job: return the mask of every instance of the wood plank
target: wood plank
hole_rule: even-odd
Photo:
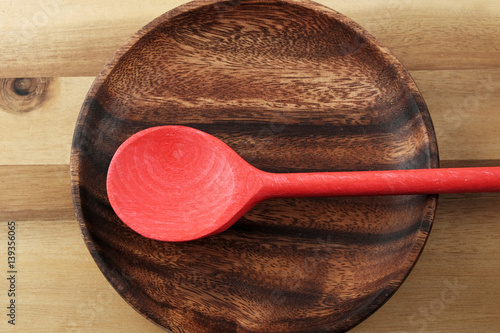
[[[70,216],[72,209],[69,193],[68,165],[44,166],[34,165],[30,166],[4,166],[0,168],[0,217],[4,229],[8,220],[15,220],[17,224],[19,282],[17,286],[19,306],[17,331],[31,331],[35,327],[42,332],[92,331],[97,332],[162,332],[159,328],[142,317],[126,304],[103,277],[84,245],[76,219]],[[497,301],[500,296],[500,284],[498,284],[500,253],[499,241],[500,235],[499,194],[483,194],[441,195],[433,230],[422,256],[408,279],[390,301],[352,332],[452,332],[495,332],[500,325],[500,308]],[[6,247],[0,248],[0,260],[5,261]],[[31,174],[36,180],[22,180]],[[59,207],[65,213],[54,211],[53,207]],[[34,188],[45,190],[34,193]],[[5,280],[0,287],[6,288]],[[5,242],[5,233],[0,238]]]
[[[460,161],[454,160],[441,160],[440,165],[440,167],[445,168],[449,168],[456,167],[454,168],[463,167],[495,167],[500,166],[500,160],[496,159],[491,159],[493,160],[458,160]]]
[[[428,106],[435,128],[441,160],[469,160],[498,159],[500,155],[500,129],[498,125],[500,118],[500,70],[444,70],[442,71],[415,71],[411,72]]]
[[[467,160],[500,159],[500,130],[498,126],[500,103],[500,69],[494,70],[467,70],[415,71],[411,72],[427,103],[433,119],[437,135],[441,160]],[[54,78],[49,85],[50,92],[45,102],[30,112],[7,112],[0,102],[0,165],[35,164],[69,164],[70,149],[75,122],[86,94],[93,81],[92,77],[79,77],[75,78]]]
[[[9,106],[0,102],[0,165],[35,164],[68,164],[69,160],[73,133],[79,111],[87,93],[94,79],[89,77],[81,78],[58,78],[52,79],[47,87],[48,91],[40,105],[33,110],[26,112],[9,112]],[[11,93],[2,86],[5,95]]]
[[[421,1],[393,1],[372,2],[368,1],[354,1],[355,5],[348,4],[344,14],[350,17],[363,26],[386,46],[390,48],[409,70],[470,69],[498,68],[500,64],[500,59],[498,55],[500,44],[498,37],[500,30],[500,4],[496,1],[467,1],[461,0],[452,2],[427,0]]]
[[[128,305],[113,289],[100,272],[82,241],[77,222],[73,219],[49,220],[42,221],[34,215],[30,218],[16,219],[18,246],[17,258],[18,280],[16,287],[18,292],[16,298],[18,303],[16,325],[16,332],[31,332],[35,327],[38,332],[137,332],[141,331],[154,332],[164,332],[145,319]],[[3,248],[0,256],[4,261],[5,253]],[[2,279],[2,290],[8,289]]]
[[[34,0],[20,2],[8,0],[0,15],[0,44],[3,50],[0,54],[0,72],[3,77],[38,76],[95,76],[108,58],[133,34],[144,25],[163,13],[185,2],[180,0],[168,1],[149,1],[147,5],[139,2],[129,2],[125,5],[120,1],[103,1],[93,0],[84,2],[56,0],[41,2]]]
[[[38,166],[20,165],[14,166],[0,165],[0,179],[2,180],[0,184],[0,220],[23,219],[27,219],[35,217],[39,220],[70,219],[74,218],[74,212],[72,208],[69,165],[44,165]]]
[[[103,1],[91,0],[86,2],[55,0],[43,2],[36,0],[16,1],[10,0],[3,3],[0,17],[0,77],[46,76],[50,77],[73,76],[95,76],[108,58],[136,31],[161,14],[188,1],[184,0],[162,1],[149,1],[147,5],[137,2],[130,2],[125,6],[118,0]],[[454,1],[378,1],[361,0],[353,1],[319,0],[319,2],[344,14],[363,26],[393,51],[410,70],[425,69],[500,68],[500,40],[498,36],[500,29],[500,5],[496,0]]]

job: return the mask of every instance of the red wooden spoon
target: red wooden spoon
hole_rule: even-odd
[[[161,126],[147,129],[132,136],[119,147],[112,160],[108,171],[107,182],[108,197],[115,212],[125,224],[143,236],[162,241],[187,241],[224,231],[257,203],[268,198],[281,197],[342,196],[373,195],[421,194],[480,192],[500,192],[500,167],[479,168],[402,170],[384,171],[340,172],[275,174],[262,171],[250,165],[222,141],[204,132],[185,126]]]

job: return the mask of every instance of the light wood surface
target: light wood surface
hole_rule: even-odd
[[[36,108],[28,112],[13,111],[0,100],[0,260],[0,305],[4,310],[7,305],[7,222],[13,220],[17,222],[17,309],[16,326],[8,325],[5,313],[0,324],[0,331],[27,332],[158,332],[162,331],[134,311],[115,292],[95,265],[82,240],[72,207],[68,166],[73,128],[82,102],[93,80],[108,57],[134,32],[162,13],[187,1],[154,1],[144,2],[48,0],[44,1],[0,1],[0,78],[50,77],[48,93]],[[494,0],[474,1],[345,1],[324,0],[318,1],[346,15],[366,28],[393,51],[414,77],[429,107],[436,129],[443,166],[500,165],[500,130],[498,125],[500,104],[500,3]],[[476,194],[472,195],[441,195],[434,227],[424,253],[406,282],[389,302],[351,332],[498,332],[500,325],[500,194]]]

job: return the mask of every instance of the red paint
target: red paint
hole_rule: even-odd
[[[500,192],[500,167],[480,168],[406,170],[353,172],[273,174],[261,171],[250,165],[219,139],[195,129],[182,126],[162,126],[147,129],[134,135],[122,144],[115,154],[108,170],[107,189],[110,202],[117,215],[131,228],[145,237],[166,241],[187,241],[224,231],[259,201],[274,197],[347,196],[376,195],[425,194],[477,192]]]

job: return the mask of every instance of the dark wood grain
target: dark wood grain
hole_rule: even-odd
[[[243,0],[223,2],[201,1],[188,4],[163,15],[135,35],[110,60],[96,80],[83,106],[75,132],[71,162],[73,194],[77,216],[88,248],[105,276],[127,302],[152,321],[175,332],[341,332],[353,327],[381,306],[398,288],[413,267],[425,243],[433,221],[437,196],[415,196],[294,199],[276,199],[259,204],[225,233],[192,242],[166,243],[143,238],[124,225],[110,208],[105,186],[107,168],[117,147],[133,133],[152,126],[173,124],[190,126],[208,132],[224,141],[253,165],[266,171],[289,172],[422,168],[438,167],[438,157],[435,136],[426,106],[412,79],[393,55],[356,24],[334,11],[309,1]]]

